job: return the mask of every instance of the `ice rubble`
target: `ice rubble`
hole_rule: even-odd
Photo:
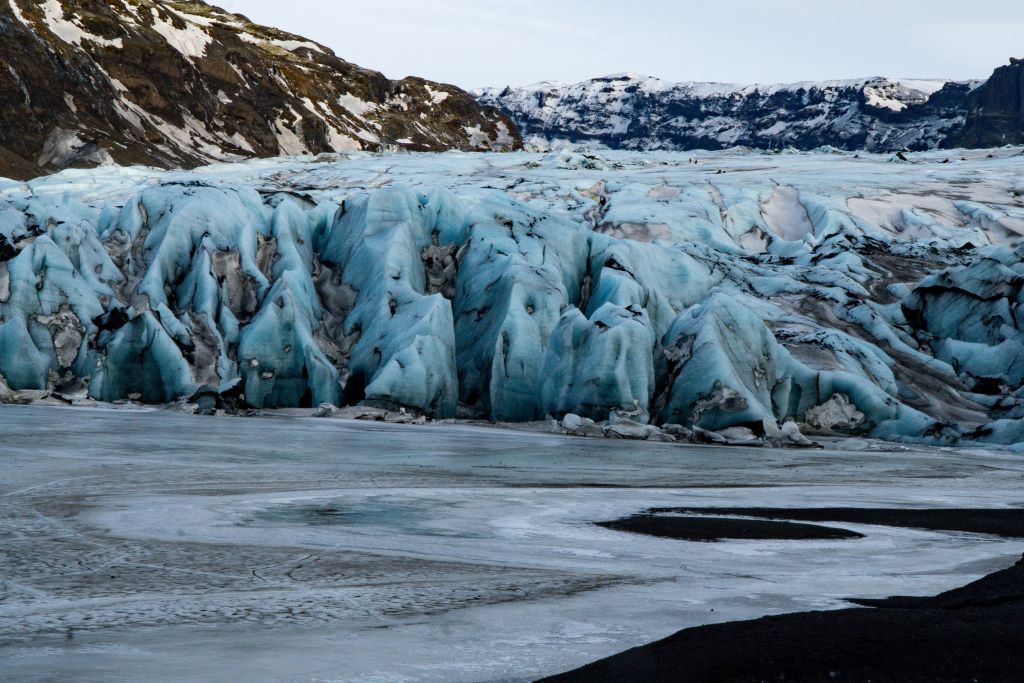
[[[26,390],[105,401],[204,402],[204,413],[235,398],[253,408],[359,404],[360,415],[443,418],[478,415],[497,421],[562,420],[556,428],[579,434],[668,439],[689,437],[742,443],[748,437],[802,442],[798,428],[932,442],[972,438],[993,443],[1024,442],[1024,343],[1019,322],[1024,268],[1019,204],[985,184],[973,198],[938,199],[934,171],[896,177],[881,158],[844,157],[857,187],[825,187],[816,166],[824,156],[719,155],[702,161],[722,164],[713,175],[680,155],[600,155],[581,151],[556,155],[508,155],[500,169],[467,156],[398,157],[358,155],[331,163],[288,160],[216,167],[191,173],[141,173],[137,170],[71,171],[27,184],[0,184],[0,370],[8,399]],[[1011,178],[1024,162],[1007,159],[999,168]],[[753,174],[771,160],[771,181]],[[976,177],[980,156],[959,172]],[[744,164],[749,175],[721,176]]]

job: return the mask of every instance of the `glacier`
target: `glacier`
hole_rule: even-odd
[[[1021,328],[1024,276],[1024,161],[1020,148],[891,156],[862,153],[610,152],[577,148],[549,153],[350,154],[218,164],[190,171],[162,171],[140,167],[70,170],[28,182],[0,181],[0,396],[9,403],[35,400],[169,403],[209,412],[234,404],[250,409],[356,405],[438,419],[475,417],[498,422],[554,421],[559,430],[674,438],[740,429],[762,438],[796,431],[861,435],[930,444],[976,443],[1014,446],[1024,441],[1024,339]]]

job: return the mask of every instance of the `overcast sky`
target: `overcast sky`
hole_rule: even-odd
[[[1012,55],[1024,58],[1024,12],[1017,0],[617,0],[211,0],[216,4],[248,16],[251,20],[307,36],[334,49],[343,58],[394,77],[416,75],[465,87],[523,85],[542,80],[576,81],[629,70],[668,79],[758,83],[870,76],[966,78],[985,77]]]

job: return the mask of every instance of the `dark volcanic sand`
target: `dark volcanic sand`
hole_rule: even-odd
[[[544,680],[561,682],[582,681],[926,681],[1024,681],[1024,559],[1015,566],[988,576],[967,586],[930,598],[894,598],[871,602],[879,608],[801,613],[687,629],[654,644],[639,647],[568,673]]]
[[[1014,566],[957,589],[932,597],[899,597],[855,602],[871,607],[822,612],[806,612],[686,629],[661,641],[633,649],[544,681],[562,682],[647,681],[654,683],[684,681],[1014,681],[1024,681],[1024,558]],[[1024,513],[1019,510],[929,510],[689,508],[671,512],[726,514],[820,521],[832,521],[995,534],[1007,537],[1024,537]]]
[[[898,509],[840,508],[696,508],[659,508],[650,510],[648,514],[679,513],[755,517],[769,519],[797,520],[811,522],[841,522],[934,530],[943,530],[990,534],[1011,538],[1024,538],[1024,509]]]
[[[864,538],[861,534],[843,529],[816,525],[788,522],[705,517],[689,517],[649,514],[642,514],[608,522],[600,522],[599,526],[614,530],[689,541],[715,541],[727,539],[792,540],[839,539],[851,539]]]
[[[1021,681],[1024,677],[1024,609],[1019,600],[1013,603],[971,608],[863,609],[803,613],[687,629],[654,644],[636,648],[569,673],[544,680],[561,682],[644,681],[650,682],[689,681]]]

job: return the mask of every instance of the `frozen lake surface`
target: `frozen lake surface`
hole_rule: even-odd
[[[623,533],[592,525],[653,507],[711,506],[1011,507],[1024,505],[1020,455],[852,442],[834,450],[784,451],[574,438],[467,426],[401,426],[274,415],[258,418],[203,418],[162,411],[3,406],[0,491],[0,678],[7,680],[124,680],[467,681],[524,680],[569,669],[694,625],[793,611],[842,607],[844,597],[938,593],[1014,563],[1023,543],[983,535],[832,523],[866,535],[858,540],[688,542]]]

